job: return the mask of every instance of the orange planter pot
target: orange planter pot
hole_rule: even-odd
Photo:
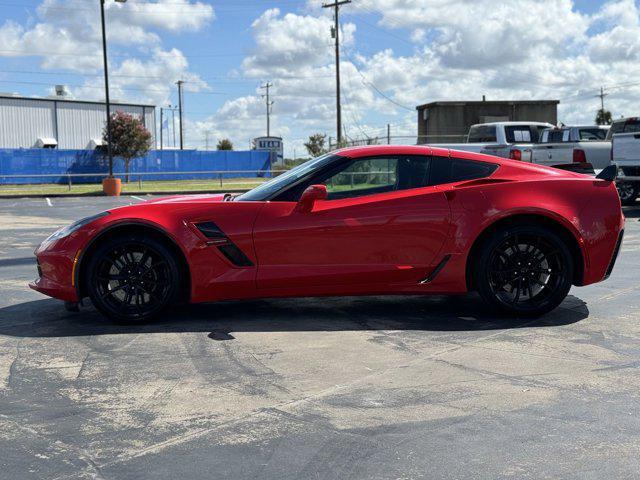
[[[121,179],[113,177],[107,177],[102,180],[103,192],[108,196],[120,196],[121,192]]]

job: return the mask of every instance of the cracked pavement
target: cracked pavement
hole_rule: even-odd
[[[159,322],[128,327],[107,322],[89,305],[77,313],[66,312],[61,303],[29,290],[25,284],[35,276],[34,247],[55,228],[103,209],[139,201],[131,197],[109,198],[51,198],[51,206],[43,199],[0,200],[0,459],[0,479],[244,478],[340,479],[487,478],[636,478],[640,469],[640,293],[640,207],[628,209],[625,240],[617,266],[608,282],[573,290],[560,308],[537,320],[496,318],[476,297],[364,297],[261,300],[189,306],[173,309]]]

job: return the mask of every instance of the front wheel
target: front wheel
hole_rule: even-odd
[[[637,184],[632,183],[628,182],[620,182],[616,184],[620,199],[622,205],[628,206],[634,204],[638,195],[638,189]]]
[[[512,315],[529,317],[542,315],[557,307],[565,298],[571,287],[573,276],[573,263],[571,254],[563,239],[547,228],[535,226],[512,226],[498,231],[485,241],[476,263],[475,276],[476,286],[480,295],[487,303],[504,312]]]
[[[102,313],[112,319],[123,322],[139,322],[146,321],[157,315],[170,304],[176,295],[179,279],[179,268],[173,255],[163,243],[149,237],[138,235],[131,235],[108,239],[99,245],[90,258],[87,268],[87,291],[95,307]]]

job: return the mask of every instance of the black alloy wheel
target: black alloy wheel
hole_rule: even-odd
[[[92,256],[88,268],[88,293],[95,307],[108,317],[115,320],[127,322],[140,322],[148,320],[158,314],[174,299],[179,281],[179,270],[171,252],[162,243],[150,238],[133,236],[112,239],[99,246]]]
[[[485,244],[480,256],[476,271],[476,275],[478,291],[485,301],[501,310],[513,315],[526,316],[538,316],[547,312],[559,305],[569,292],[573,277],[573,263],[571,255],[564,241],[553,232],[541,227],[516,226],[496,232]]]

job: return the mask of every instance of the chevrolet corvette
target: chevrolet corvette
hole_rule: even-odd
[[[342,149],[311,160],[242,194],[185,195],[156,199],[99,213],[56,231],[35,250],[39,278],[29,285],[35,290],[66,302],[73,309],[87,296],[101,313],[116,321],[137,322],[155,317],[171,304],[253,298],[305,296],[463,294],[474,290],[492,307],[512,316],[536,316],[551,311],[563,301],[572,285],[581,286],[603,281],[611,274],[622,240],[625,222],[615,184],[615,166],[597,177],[479,154],[422,146],[375,146]]]

